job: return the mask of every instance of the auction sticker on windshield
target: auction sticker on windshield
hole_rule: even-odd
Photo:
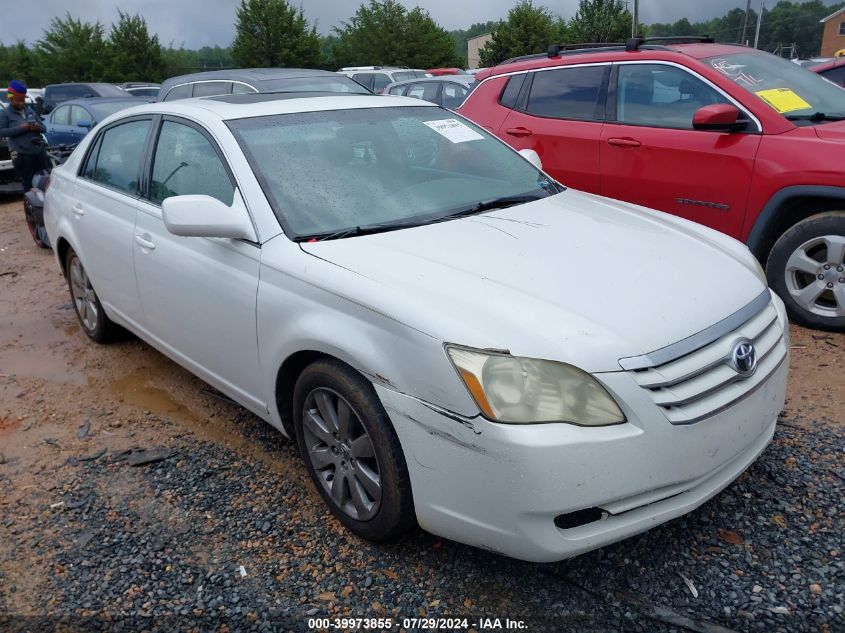
[[[425,121],[424,124],[449,140],[453,143],[460,143],[475,140],[484,140],[482,136],[463,123],[455,119],[446,119],[444,120]]]
[[[755,94],[781,114],[804,109],[810,109],[812,106],[792,90],[788,88],[777,88],[758,91]]]

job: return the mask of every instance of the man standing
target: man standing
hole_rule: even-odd
[[[38,171],[50,169],[50,164],[42,135],[46,129],[38,115],[26,103],[26,96],[27,89],[24,83],[18,80],[12,80],[7,88],[9,107],[0,110],[0,137],[7,137],[14,167],[23,184],[24,193],[31,189],[33,177]]]

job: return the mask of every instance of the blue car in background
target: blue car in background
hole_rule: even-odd
[[[67,101],[56,107],[45,119],[47,141],[51,145],[73,145],[77,143],[99,122],[115,112],[137,105],[148,103],[152,100],[145,98],[121,97],[94,97]]]

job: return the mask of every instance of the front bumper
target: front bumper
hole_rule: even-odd
[[[393,422],[404,451],[410,475],[418,521],[423,528],[438,535],[520,559],[541,562],[561,560],[624,539],[693,510],[723,489],[752,463],[772,439],[778,414],[784,405],[788,366],[788,355],[762,384],[732,406],[692,425],[672,425],[625,372],[610,374],[610,387],[623,401],[629,421],[617,426],[586,428],[566,424],[504,425],[478,418],[466,419],[436,409],[416,399],[376,386],[377,392]],[[554,517],[589,508],[600,508],[605,518],[567,529],[557,528]]]

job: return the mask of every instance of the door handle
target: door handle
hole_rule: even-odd
[[[641,146],[641,142],[637,140],[629,138],[608,138],[607,143],[613,146],[635,148]]]
[[[85,213],[81,206],[77,202],[77,204],[73,206],[72,211],[76,216],[80,217],[84,216]]]
[[[524,137],[532,135],[533,133],[532,131],[526,128],[522,127],[518,127],[514,128],[509,128],[504,131],[509,135],[517,137]]]
[[[152,241],[145,239],[145,237],[136,234],[135,239],[136,243],[140,245],[141,247],[146,248],[150,250],[154,250],[156,246]]]

